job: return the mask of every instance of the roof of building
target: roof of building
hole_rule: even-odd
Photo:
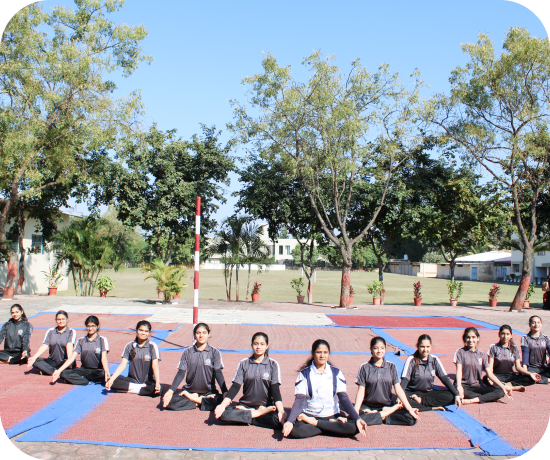
[[[502,263],[511,262],[511,251],[491,251],[477,254],[473,254],[465,256],[459,257],[456,260],[457,263],[467,263],[498,262]]]

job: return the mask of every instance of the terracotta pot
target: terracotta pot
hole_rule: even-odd
[[[349,304],[350,306],[353,302],[354,296],[349,296]]]
[[[176,300],[180,299],[180,295],[182,294],[175,294],[173,298],[175,300]]]
[[[523,307],[524,308],[530,308],[530,301],[528,300],[524,300]]]
[[[100,290],[100,297],[106,297],[107,295],[107,291],[104,291]]]
[[[381,298],[373,297],[373,305],[380,305],[381,303]]]
[[[253,302],[257,302],[259,299],[259,292],[258,294],[254,294],[253,292],[252,296],[252,300]]]
[[[58,287],[48,287],[48,295],[52,296],[56,295],[56,294]]]
[[[301,304],[302,302],[303,304],[304,300],[305,296],[298,295],[297,298],[297,302]]]
[[[489,299],[489,306],[492,307],[496,307],[497,305],[497,299]]]
[[[457,300],[455,299],[450,299],[450,306],[455,307],[457,306]]]
[[[422,300],[422,298],[414,298],[414,305],[417,306],[421,306]]]

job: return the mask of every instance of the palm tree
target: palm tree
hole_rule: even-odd
[[[248,265],[248,275],[246,295],[245,300],[248,300],[251,272],[251,265],[255,263],[258,267],[258,273],[261,273],[261,266],[265,265],[267,267],[274,262],[274,258],[270,253],[269,248],[262,239],[264,228],[254,223],[248,223],[244,225],[241,237],[242,244],[241,251],[241,261],[243,265]]]
[[[115,232],[108,221],[102,218],[74,218],[68,227],[56,233],[55,237],[54,249],[58,251],[56,258],[56,270],[65,262],[68,264],[68,274],[72,273],[75,291],[77,295],[86,296],[92,296],[100,273],[110,264],[116,272],[122,264],[123,260],[122,256],[125,239],[124,233]]]
[[[143,266],[142,272],[149,274],[144,279],[154,279],[157,283],[158,290],[163,293],[164,301],[167,302],[172,298],[174,294],[179,293],[186,284],[182,280],[186,272],[186,267],[174,265],[172,266],[166,265],[161,259],[157,259]]]

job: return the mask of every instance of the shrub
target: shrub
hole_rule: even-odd
[[[450,297],[450,299],[457,300],[462,294],[463,286],[463,282],[455,281],[448,281],[447,284],[448,290]]]
[[[414,283],[413,284],[414,298],[421,298],[421,285],[420,281],[418,281]]]
[[[302,277],[298,278],[292,279],[290,283],[292,288],[296,290],[298,296],[301,296],[304,286],[304,282]]]
[[[260,292],[261,284],[257,283],[259,282],[254,282],[253,291],[252,289],[252,294],[259,294]]]
[[[380,297],[382,289],[383,289],[383,282],[379,281],[374,281],[371,283],[366,285],[368,292],[373,295],[374,298]]]
[[[110,276],[106,275],[99,277],[97,281],[97,285],[96,285],[99,290],[104,292],[108,292],[114,289],[115,285],[113,280]]]
[[[529,285],[525,299],[526,300],[528,300],[534,292],[535,290],[535,285],[534,283],[530,283]]]
[[[498,296],[501,288],[500,287],[499,285],[493,284],[491,289],[489,291],[489,299],[497,299]]]

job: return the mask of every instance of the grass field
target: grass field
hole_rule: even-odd
[[[449,305],[449,299],[446,284],[448,280],[432,278],[423,278],[385,273],[384,278],[386,293],[386,305],[413,304],[413,283],[420,280],[422,287],[422,303],[426,305]],[[287,302],[296,302],[296,293],[290,286],[291,279],[300,276],[300,271],[286,270],[251,274],[251,286],[255,280],[261,284],[260,301]],[[144,281],[145,276],[137,267],[116,272],[110,271],[103,272],[115,280],[115,289],[109,293],[109,296],[153,299],[157,297],[155,281],[151,280]],[[314,286],[314,303],[337,304],[339,300],[341,273],[336,271],[319,271]],[[224,278],[221,270],[201,270],[200,275],[200,299],[226,300]],[[471,305],[488,306],[488,291],[493,283],[480,281],[464,281],[463,295],[459,300],[459,305]],[[365,285],[378,278],[378,273],[353,272],[351,278],[355,293],[354,304],[372,304],[372,297],[368,293]],[[509,305],[513,299],[518,285],[500,283],[501,293],[498,298],[500,305]],[[190,278],[193,274],[193,270],[188,270],[186,283],[189,284],[182,293],[182,299],[193,299],[193,284]],[[243,269],[240,274],[240,300],[244,300],[246,292],[247,272]],[[542,305],[542,291],[538,288],[530,300],[533,305]],[[71,277],[69,283],[70,291],[59,291],[57,295],[75,295]],[[233,280],[232,300],[235,299],[234,278]]]

